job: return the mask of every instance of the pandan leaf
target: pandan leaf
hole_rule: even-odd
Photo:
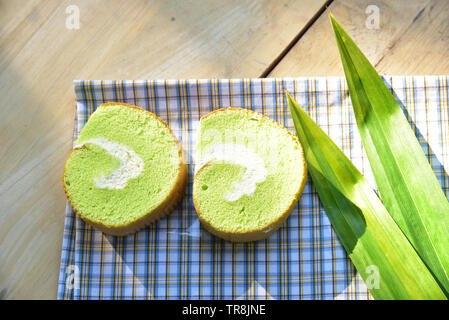
[[[445,299],[445,295],[425,265],[385,208],[377,195],[354,165],[311,118],[298,105],[287,92],[287,97],[291,113],[297,134],[303,147],[308,169],[321,201],[340,241],[375,299]]]
[[[357,124],[381,197],[386,208],[440,284],[447,295],[449,291],[449,204],[427,159],[399,104],[374,68],[349,36],[330,13],[331,23],[334,31],[342,61]]]

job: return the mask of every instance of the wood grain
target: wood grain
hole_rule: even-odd
[[[357,0],[344,1],[334,0],[329,8],[333,14],[381,74],[396,75],[416,75],[449,74],[449,15],[449,1],[443,0],[378,1],[366,0]],[[344,75],[337,47],[328,16],[325,12],[296,44],[269,75],[270,77],[293,76],[323,76]],[[364,25],[368,16],[365,12],[368,5],[377,5],[380,11],[380,29],[369,29]]]
[[[56,296],[65,203],[61,182],[62,169],[71,147],[74,113],[73,79],[121,79],[258,77],[272,64],[319,10],[325,1],[308,0],[256,1],[159,1],[76,0],[70,1],[0,0],[0,94],[2,105],[0,109],[0,298],[50,299]],[[399,1],[375,0],[334,0],[329,8],[382,74],[449,74],[449,19],[449,2],[444,0],[403,0]],[[327,15],[323,13],[306,31],[268,76],[317,76],[344,75]],[[69,30],[65,28],[66,9],[70,4],[80,7],[81,25],[80,30]],[[380,30],[365,28],[367,4],[377,5],[380,10]]]
[[[56,297],[64,214],[66,201],[61,184],[62,169],[71,146],[75,104],[72,81],[76,79],[122,79],[256,77],[268,66],[326,1],[307,0],[257,1],[157,1],[75,0],[71,1],[3,0],[0,4],[0,94],[2,105],[0,109],[0,209],[0,298],[48,299]],[[65,26],[67,15],[65,11],[68,5],[77,5],[80,10],[81,24],[79,30],[68,30]]]

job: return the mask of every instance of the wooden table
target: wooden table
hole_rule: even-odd
[[[71,149],[75,102],[72,79],[220,78],[342,75],[343,71],[325,8],[327,5],[381,73],[393,75],[411,74],[449,74],[449,0],[409,0],[393,1],[381,0],[227,1],[114,1],[0,0],[0,94],[2,106],[0,110],[0,211],[0,298],[53,299],[56,295],[65,205],[66,201],[61,184],[63,165]],[[366,8],[374,4],[379,10],[379,29],[369,24],[372,12]],[[80,15],[79,29],[70,29],[72,20],[78,7]]]

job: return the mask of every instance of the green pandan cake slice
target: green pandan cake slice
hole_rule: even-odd
[[[237,242],[251,241],[267,238],[279,228],[286,219],[297,202],[306,182],[306,167],[302,148],[296,136],[274,121],[262,115],[246,109],[229,108],[215,111],[203,117],[198,130],[195,159],[195,174],[193,188],[194,204],[202,225],[213,234],[224,239]]]
[[[100,106],[91,116],[82,130],[66,163],[63,176],[64,189],[74,211],[83,219],[99,230],[112,235],[125,235],[136,231],[170,213],[182,197],[187,178],[187,171],[179,143],[165,122],[152,113],[131,105],[120,103],[108,103]]]

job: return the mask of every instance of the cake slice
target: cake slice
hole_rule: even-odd
[[[64,190],[73,209],[81,218],[102,232],[114,235],[126,235],[134,232],[170,213],[182,197],[187,179],[187,168],[183,159],[182,150],[176,138],[165,122],[154,114],[140,108],[122,103],[107,103],[99,106],[83,128],[65,165],[63,176]]]
[[[297,202],[306,182],[306,166],[301,145],[296,137],[281,125],[262,115],[246,109],[229,108],[215,111],[205,116],[201,119],[198,131],[195,160],[195,173],[193,187],[193,198],[195,207],[202,225],[211,233],[224,239],[236,242],[252,241],[267,238],[277,230],[286,219]]]

